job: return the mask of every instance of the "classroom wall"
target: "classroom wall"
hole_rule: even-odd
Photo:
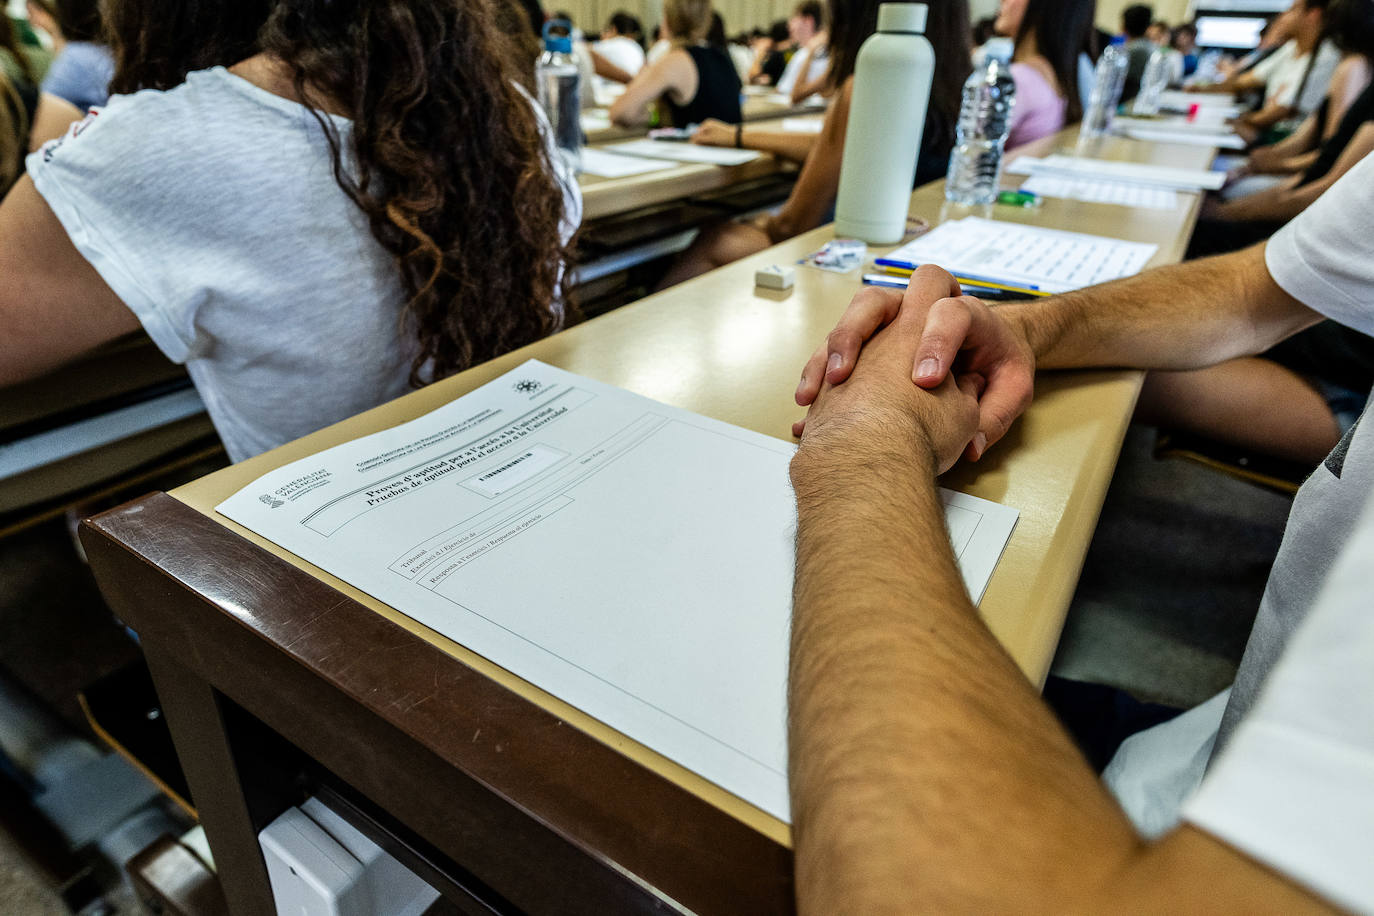
[[[1096,22],[1098,27],[1114,34],[1119,34],[1121,27],[1121,13],[1125,8],[1138,2],[1142,2],[1153,7],[1155,20],[1161,19],[1173,26],[1181,24],[1189,20],[1190,7],[1189,0],[1097,0],[1096,11]]]

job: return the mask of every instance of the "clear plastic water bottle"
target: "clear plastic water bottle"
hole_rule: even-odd
[[[571,169],[578,170],[581,164],[582,132],[580,117],[581,78],[577,60],[572,51],[571,26],[566,20],[551,20],[544,25],[543,36],[545,50],[536,64],[536,78],[539,100],[550,121],[557,147]],[[561,30],[562,34],[553,34],[554,30]]]
[[[1201,55],[1196,70],[1188,82],[1195,85],[1210,85],[1217,82],[1219,68],[1223,55],[1219,49],[1211,49]]]
[[[992,203],[998,194],[1004,145],[1009,131],[1011,113],[1015,95],[1015,86],[1010,67],[1012,44],[1011,39],[991,39],[985,45],[985,67],[974,71],[965,83],[960,114],[956,130],[956,143],[951,155],[945,190],[947,201],[969,205]]]
[[[1103,50],[1095,68],[1094,79],[1087,108],[1082,121],[1081,136],[1096,137],[1108,132],[1122,95],[1129,63],[1128,57],[1121,42],[1115,42]]]
[[[1161,95],[1167,87],[1169,81],[1168,50],[1157,46],[1151,53],[1143,73],[1139,92],[1133,102],[1132,113],[1138,116],[1152,116],[1159,112]]]

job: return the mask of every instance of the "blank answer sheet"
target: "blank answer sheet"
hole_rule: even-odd
[[[217,511],[776,817],[788,819],[785,708],[795,512],[787,471],[794,445],[704,417],[533,361],[415,421],[344,444],[268,473],[218,506]],[[971,595],[980,598],[1017,519],[1015,509],[943,490],[950,535]]]

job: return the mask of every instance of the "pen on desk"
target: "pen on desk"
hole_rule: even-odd
[[[955,273],[953,277],[965,287],[977,287],[984,291],[995,290],[1014,294],[1021,297],[1043,297],[1049,294],[1029,285],[1019,285],[997,282]],[[905,268],[886,267],[885,272],[889,275],[908,277],[914,272]]]
[[[989,301],[1011,301],[1020,300],[1036,294],[972,285],[961,285],[961,293]],[[870,273],[863,275],[863,284],[868,285],[904,289],[909,285],[908,278],[899,275]]]
[[[1015,285],[1006,283],[996,278],[979,276],[967,272],[959,271],[955,274],[957,279],[999,288],[1003,287],[1031,293],[1047,294],[1036,284],[1026,283]],[[886,258],[876,258],[874,264],[892,271],[900,271],[913,272],[921,265],[916,263]]]

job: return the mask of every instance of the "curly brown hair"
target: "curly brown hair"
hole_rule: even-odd
[[[367,217],[372,235],[393,256],[407,299],[401,317],[403,331],[418,338],[419,350],[411,369],[411,384],[418,386],[522,346],[557,330],[561,320],[555,302],[567,299],[564,267],[572,253],[560,236],[565,203],[531,100],[518,86],[509,39],[496,30],[491,0],[111,0],[107,13],[117,65],[112,92],[172,87],[194,69],[233,64],[260,51],[286,64],[298,96],[313,111],[328,139],[336,182]],[[353,129],[343,138],[325,109],[351,117]]]

